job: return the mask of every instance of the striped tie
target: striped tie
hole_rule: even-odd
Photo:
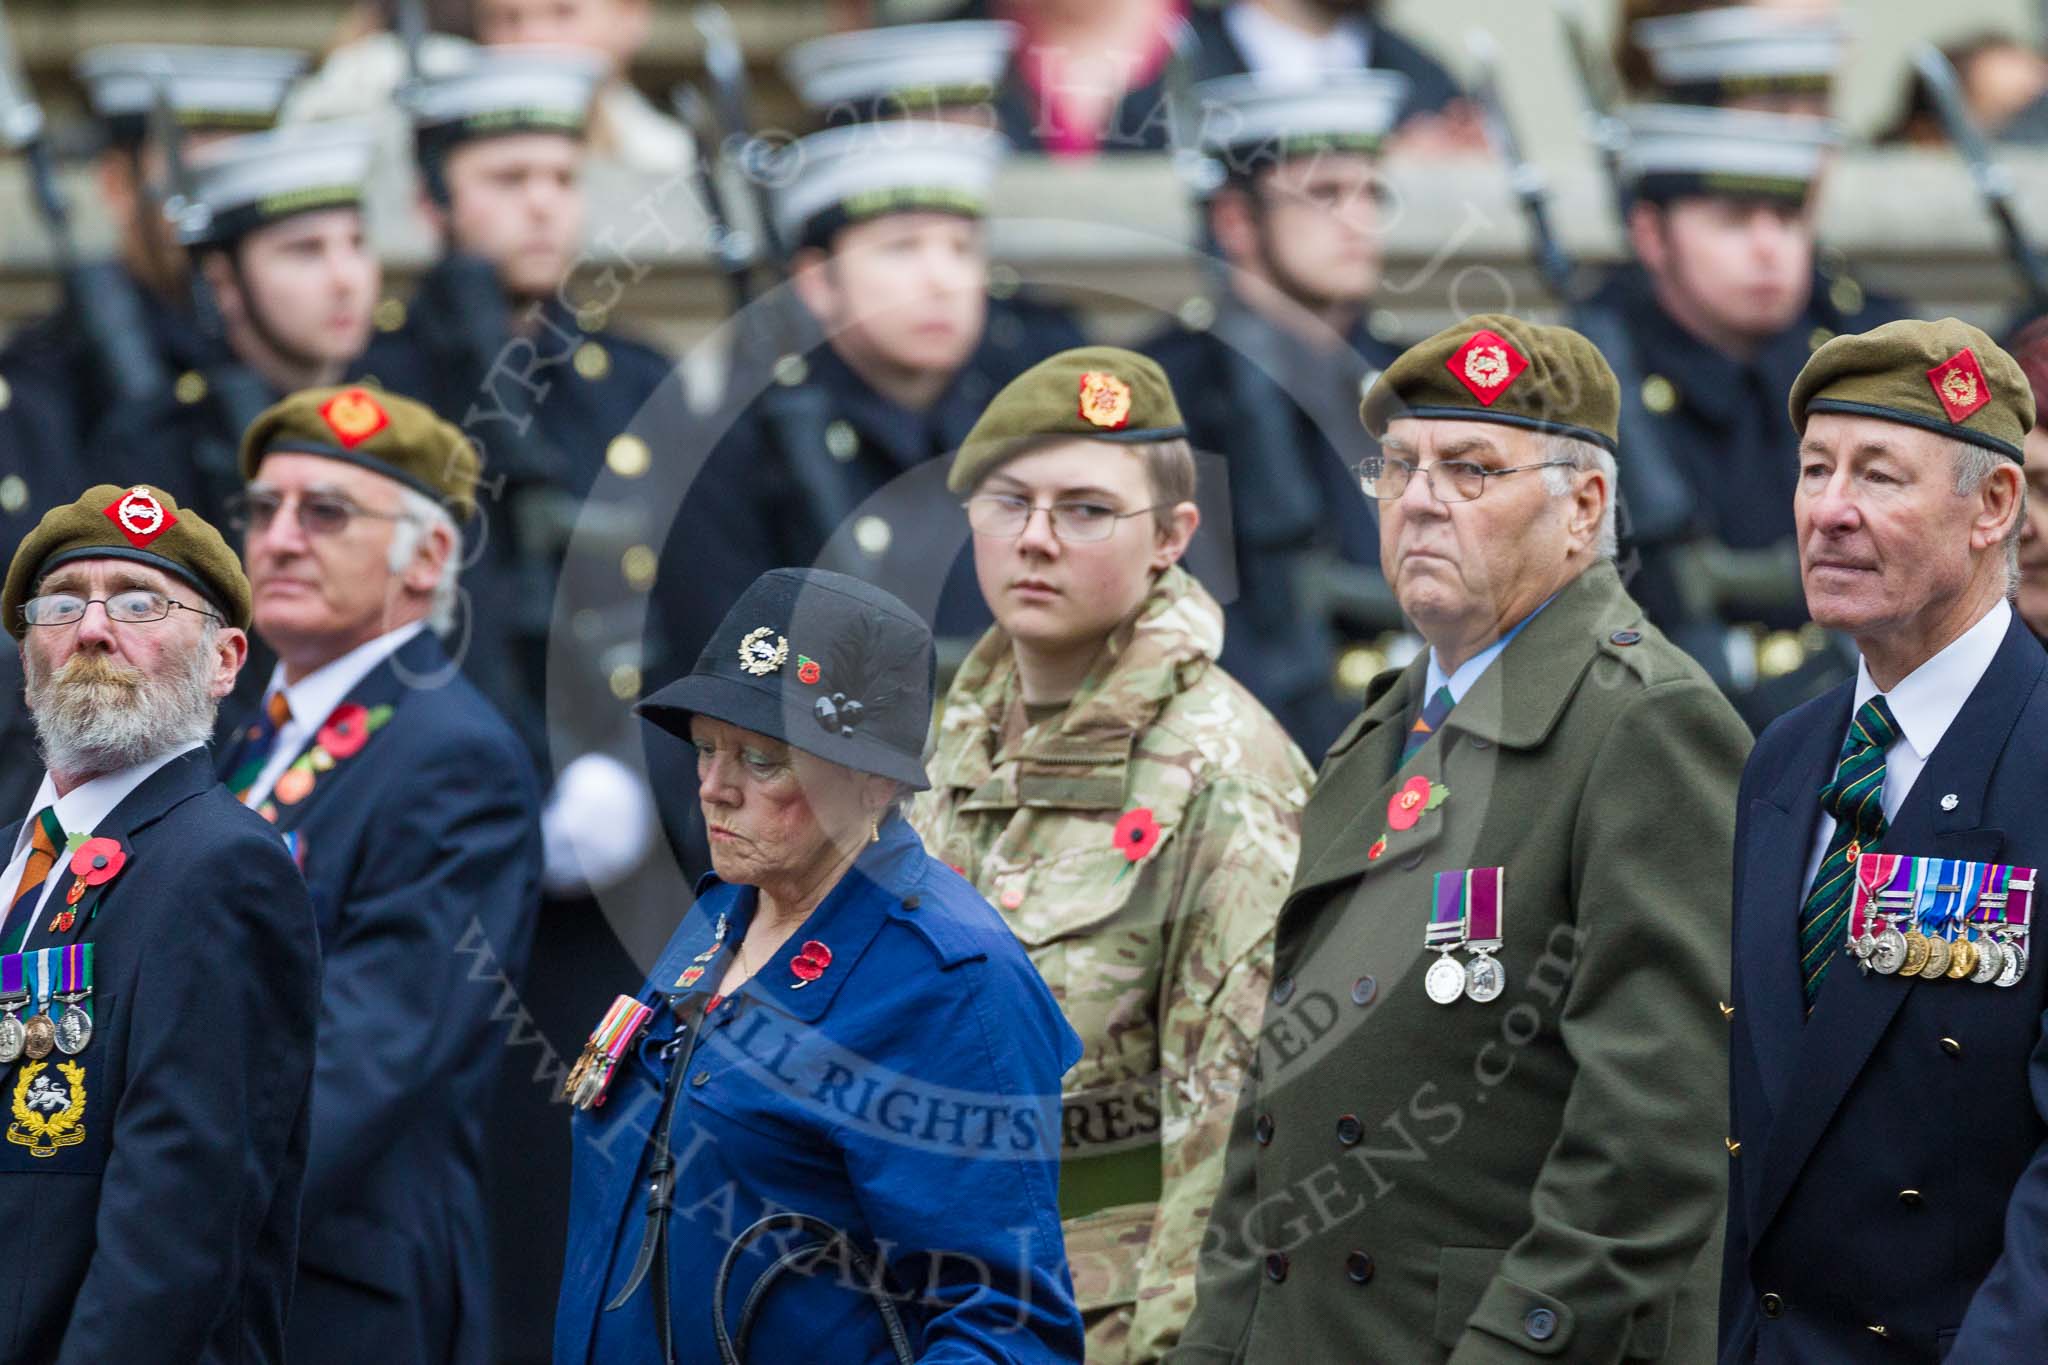
[[[1456,703],[1447,685],[1442,685],[1428,699],[1406,738],[1400,762],[1405,765],[1441,725]]]
[[[0,928],[0,954],[11,954],[19,951],[37,902],[30,895],[44,884],[55,864],[66,837],[52,807],[45,807],[35,816],[30,853],[22,877],[11,898],[4,928]]]
[[[250,756],[230,777],[227,784],[238,800],[244,800],[268,762],[277,737],[283,725],[292,718],[290,708],[285,693],[281,689],[267,698],[262,716],[248,728],[245,738]]]
[[[1883,696],[1873,696],[1856,711],[1843,744],[1833,780],[1821,793],[1821,805],[1837,822],[1799,918],[1799,947],[1805,1007],[1810,1014],[1822,980],[1843,942],[1855,885],[1855,862],[1860,853],[1876,851],[1886,827],[1882,804],[1886,748],[1900,736],[1899,728]]]

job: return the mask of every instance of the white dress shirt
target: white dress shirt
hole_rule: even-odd
[[[1881,805],[1889,827],[1931,755],[1992,662],[2009,628],[2012,607],[2002,598],[1979,621],[1883,695],[1901,734],[1887,750]],[[1801,887],[1810,889],[1836,825],[1834,818],[1823,809]],[[1851,715],[1879,691],[1865,664],[1860,659]],[[1825,780],[1833,781],[1832,766]]]
[[[276,782],[362,679],[426,628],[420,620],[373,639],[287,686],[282,662],[276,666],[262,702],[266,709],[272,697],[282,692],[290,709],[290,717],[280,729],[266,764],[244,797],[244,805],[257,808],[269,796]]]
[[[0,914],[5,912],[5,899],[11,899],[24,873],[33,847],[34,817],[46,807],[54,805],[56,818],[68,838],[90,834],[140,785],[169,762],[203,745],[195,743],[148,761],[84,782],[60,798],[48,772],[19,830],[12,857],[0,877]],[[32,934],[46,902],[57,886],[70,883],[65,852],[60,848],[57,862],[32,900],[28,933]]]
[[[1359,19],[1343,19],[1322,35],[1286,23],[1253,4],[1240,2],[1228,6],[1222,16],[1225,27],[1253,72],[1270,73],[1306,85],[1314,84],[1326,71],[1366,68],[1371,58],[1371,29]]]

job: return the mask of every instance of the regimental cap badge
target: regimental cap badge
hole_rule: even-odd
[[[787,661],[789,649],[787,640],[776,633],[772,627],[763,626],[752,631],[742,638],[738,647],[739,662],[744,671],[753,676],[767,676],[780,670]]]
[[[131,545],[138,549],[145,548],[179,521],[146,487],[136,486],[102,511],[115,522]]]
[[[1121,429],[1129,423],[1132,406],[1132,392],[1130,386],[1116,375],[1101,371],[1088,371],[1081,375],[1079,383],[1079,415],[1095,427],[1113,430]]]
[[[338,393],[319,409],[321,416],[344,448],[351,450],[390,426],[390,418],[384,409],[367,390],[351,387]]]
[[[1991,394],[1979,362],[1971,349],[1965,347],[1947,360],[1927,371],[1927,375],[1938,399],[1951,422],[1959,424],[1991,402]]]
[[[1484,406],[1490,407],[1528,367],[1528,361],[1509,341],[1490,329],[1477,332],[1447,358],[1446,365],[1454,377]]]

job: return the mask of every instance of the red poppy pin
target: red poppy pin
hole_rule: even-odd
[[[317,743],[336,760],[351,757],[362,748],[369,735],[369,713],[365,707],[357,703],[349,702],[341,705],[332,713],[317,735]]]
[[[805,656],[799,655],[798,664],[798,678],[804,685],[816,685],[821,679],[822,674],[820,666],[816,661]]]
[[[1440,802],[1432,800],[1435,790],[1427,777],[1417,776],[1410,779],[1390,798],[1387,814],[1387,823],[1391,830],[1398,832],[1408,830],[1416,824],[1425,810]]]
[[[831,964],[832,954],[828,946],[818,940],[809,940],[802,945],[800,951],[792,960],[791,969],[799,979],[791,985],[791,989],[800,989],[821,977]]]
[[[1387,836],[1383,833],[1369,848],[1367,852],[1368,861],[1375,861],[1384,854],[1387,844]]]
[[[1129,862],[1135,863],[1147,856],[1157,844],[1161,830],[1150,808],[1139,807],[1128,811],[1121,817],[1114,830],[1115,844]]]
[[[127,855],[118,841],[107,837],[95,837],[84,842],[74,851],[70,865],[71,871],[89,886],[99,886],[111,881],[125,865]]]

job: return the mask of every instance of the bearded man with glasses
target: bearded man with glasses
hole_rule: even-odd
[[[918,798],[911,817],[935,856],[962,870],[1016,931],[1087,1048],[1063,1095],[1061,1212],[1091,1363],[1159,1361],[1192,1308],[1196,1260],[1237,1092],[1267,989],[1272,921],[1291,874],[1311,770],[1275,719],[1215,662],[1224,642],[1222,608],[1178,563],[1198,525],[1194,460],[1170,383],[1155,362],[1128,351],[1084,347],[1045,360],[999,392],[953,460],[947,487],[966,499],[977,580],[995,621],[956,674],[937,724],[931,790]]]
[[[101,485],[46,514],[16,549],[0,597],[0,616],[19,645],[44,776],[19,830],[9,827],[0,899],[0,1217],[18,1231],[17,1270],[0,1302],[0,1338],[9,1361],[281,1362],[307,1149],[319,977],[318,940],[310,898],[277,834],[220,788],[207,747],[215,712],[246,658],[251,593],[236,556],[203,518],[157,487]]]
[[[491,1021],[500,979],[520,980],[539,914],[539,791],[526,750],[505,720],[458,670],[463,636],[439,638],[454,617],[461,524],[473,517],[478,458],[467,438],[421,403],[357,387],[302,391],[265,412],[244,435],[240,464],[248,486],[234,508],[253,587],[255,630],[279,657],[260,707],[231,738],[219,767],[231,790],[287,835],[314,895],[325,963],[298,1285],[288,1333],[293,1361],[354,1360],[365,1338],[388,1343],[392,1357],[421,1363],[490,1360],[489,1235],[483,1184],[483,1131],[504,1046]]]

